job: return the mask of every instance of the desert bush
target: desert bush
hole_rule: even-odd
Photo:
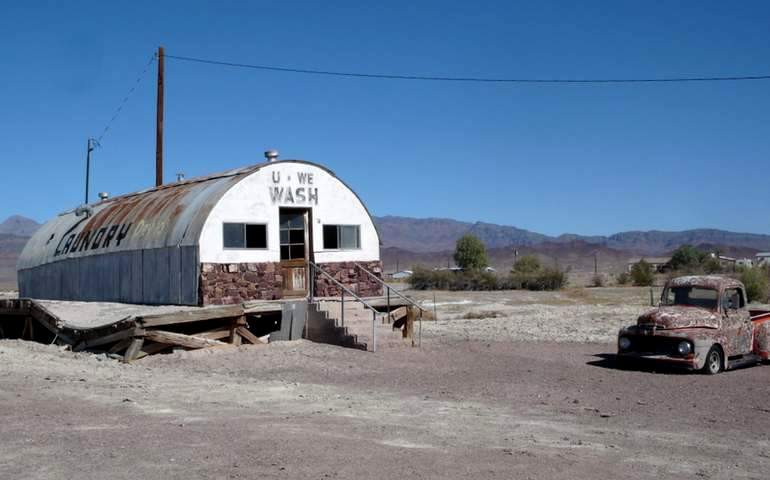
[[[514,263],[512,272],[516,273],[525,274],[529,274],[534,273],[540,270],[541,266],[540,262],[536,256],[532,255],[524,255],[516,260],[516,262]]]
[[[616,280],[617,284],[622,285],[626,285],[631,281],[630,276],[628,272],[622,272],[616,275]]]
[[[408,278],[408,282],[413,289],[420,290],[434,289],[445,290],[449,290],[453,281],[454,272],[446,270],[442,271],[435,271],[420,267],[415,267],[413,270],[413,274]]]
[[[642,259],[637,263],[633,265],[630,274],[632,281],[635,286],[648,286],[652,285],[654,278],[653,270],[651,265]]]
[[[593,275],[593,276],[590,283],[590,286],[595,287],[603,287],[605,283],[604,278],[601,274],[597,273]]]
[[[749,267],[741,270],[740,275],[740,279],[746,288],[746,293],[749,302],[760,302],[764,303],[768,301],[769,286],[768,269],[761,267]]]
[[[501,289],[500,282],[495,274],[478,270],[464,271],[436,270],[430,270],[418,267],[413,269],[413,275],[407,280],[412,288],[418,290],[436,289],[443,290],[468,291],[475,291],[494,290]]]
[[[567,282],[567,277],[565,272],[556,268],[545,268],[536,274],[534,285],[530,285],[526,288],[530,290],[558,290],[564,287]]]
[[[540,290],[557,290],[566,285],[566,272],[556,269],[549,268],[541,269],[536,272],[527,274],[513,274],[505,276],[498,276],[493,273],[476,270],[467,271],[429,270],[422,268],[414,268],[412,276],[407,280],[412,288],[418,290],[438,289],[443,290],[470,291],[511,290],[517,289]]]
[[[454,259],[457,265],[464,270],[480,270],[487,266],[488,262],[485,245],[480,239],[475,236],[467,233],[457,240],[456,247],[454,255]]]
[[[506,316],[504,312],[496,310],[483,310],[485,311],[477,310],[473,310],[468,312],[461,317],[463,319],[475,319],[498,318],[502,318]]]
[[[701,262],[701,268],[704,273],[709,274],[713,274],[718,273],[722,271],[722,266],[718,258],[709,256]]]

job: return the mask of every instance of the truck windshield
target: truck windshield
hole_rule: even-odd
[[[700,307],[715,310],[718,304],[718,294],[717,290],[698,287],[678,286],[676,287],[670,287],[665,290],[663,297],[663,303],[670,306],[675,305]]]

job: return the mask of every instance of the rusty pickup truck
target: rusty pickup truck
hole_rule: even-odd
[[[635,324],[620,330],[618,337],[618,365],[628,364],[630,360],[646,360],[665,363],[711,374],[715,374],[727,369],[768,360],[770,356],[770,310],[751,310],[747,308],[745,287],[740,281],[727,277],[711,275],[707,276],[684,276],[669,280],[663,290],[659,306],[641,315]]]

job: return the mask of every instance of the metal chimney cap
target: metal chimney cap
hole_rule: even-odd
[[[264,155],[268,162],[272,162],[277,160],[279,156],[279,152],[277,150],[271,149],[264,152]]]
[[[103,201],[109,198],[109,196],[110,196],[108,192],[99,192],[98,195],[99,199]]]

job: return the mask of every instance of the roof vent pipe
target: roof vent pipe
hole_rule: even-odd
[[[100,192],[99,191],[98,196],[102,202],[103,201],[109,198],[109,193],[107,192]]]
[[[268,162],[273,162],[277,160],[279,156],[279,152],[276,150],[271,149],[264,152],[264,155]]]

